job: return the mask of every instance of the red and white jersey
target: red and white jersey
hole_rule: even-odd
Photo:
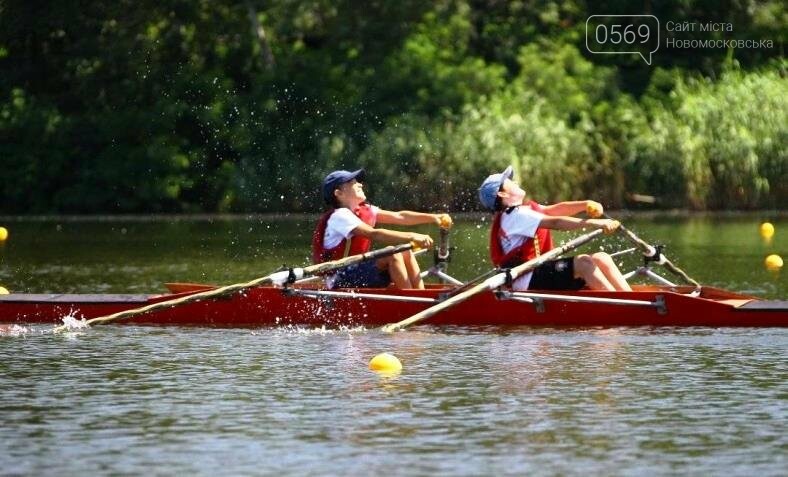
[[[493,264],[498,267],[512,267],[532,259],[552,249],[552,239],[549,229],[541,228],[539,226],[544,217],[542,206],[535,202],[531,202],[495,214],[490,235],[490,253]],[[527,290],[533,273],[529,272],[520,276],[513,284],[514,290]]]
[[[360,217],[347,208],[338,208],[332,213],[327,222],[325,232],[323,238],[323,247],[326,249],[332,249],[338,246],[342,240],[351,238],[353,230],[363,223],[365,223]],[[372,216],[371,223],[367,222],[367,224],[374,228],[377,219],[378,207],[370,205],[369,210]]]

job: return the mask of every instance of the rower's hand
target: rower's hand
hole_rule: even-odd
[[[452,227],[453,221],[450,215],[445,213],[440,214],[436,214],[434,215],[436,223],[440,228],[444,229],[448,229]]]
[[[593,221],[593,224],[598,228],[602,229],[605,234],[611,234],[615,232],[620,226],[620,222],[616,220],[608,219],[592,219],[589,222]]]
[[[413,233],[411,237],[411,242],[415,247],[425,249],[432,247],[433,243],[433,239],[428,235]]]
[[[587,199],[586,204],[586,213],[589,217],[593,218],[597,218],[601,217],[604,213],[604,209],[601,203]]]

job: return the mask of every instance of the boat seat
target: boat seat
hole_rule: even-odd
[[[730,305],[737,308],[743,307],[745,305],[753,301],[752,299],[718,299],[717,302],[727,304],[725,305]]]
[[[113,294],[109,295],[99,294],[7,294],[5,295],[0,295],[0,302],[13,302],[22,303],[26,302],[67,303],[147,303],[150,295],[138,294]]]

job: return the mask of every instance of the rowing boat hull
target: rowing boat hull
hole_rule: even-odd
[[[646,301],[665,300],[663,309],[603,303],[582,303],[563,301],[544,301],[541,305],[501,299],[491,292],[482,293],[429,319],[425,324],[440,326],[567,326],[576,327],[599,326],[651,326],[788,327],[788,302],[758,300],[753,297],[706,287],[700,297],[689,296],[686,289],[671,289],[655,287],[640,287],[629,293],[583,291],[570,293],[575,296],[625,299]],[[322,298],[288,295],[280,288],[258,287],[228,297],[195,302],[134,317],[116,323],[144,325],[215,327],[263,327],[292,325],[314,327],[375,327],[402,320],[430,306],[424,302],[395,302],[347,296]],[[198,288],[194,287],[191,291],[162,295],[35,295],[21,294],[0,296],[0,323],[43,323],[60,324],[65,315],[89,319],[194,293]],[[451,289],[432,286],[426,290],[366,289],[364,293],[434,299]]]

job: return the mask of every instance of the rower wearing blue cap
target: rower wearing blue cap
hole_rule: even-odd
[[[402,211],[395,212],[381,209],[368,203],[363,188],[365,173],[363,168],[355,171],[339,170],[331,172],[324,178],[321,189],[322,196],[329,209],[319,219],[312,241],[313,262],[319,263],[369,251],[373,241],[388,244],[395,244],[413,242],[425,248],[432,246],[433,241],[429,235],[376,228],[377,224],[405,225],[435,224],[448,228],[452,223],[449,215]],[[416,258],[410,250],[373,261],[364,262],[342,269],[327,279],[329,288],[372,288],[385,287],[392,283],[398,288],[425,288]]]
[[[599,228],[610,234],[620,225],[616,220],[595,218],[603,215],[603,206],[597,202],[589,200],[579,201],[567,201],[545,206],[531,200],[526,201],[526,193],[513,179],[513,169],[510,165],[501,173],[490,175],[484,181],[478,191],[480,201],[485,208],[494,214],[490,236],[490,253],[493,264],[498,267],[510,268],[535,258],[553,248],[550,229],[573,230],[586,227]],[[610,256],[602,252],[589,255],[584,254],[548,261],[516,279],[512,287],[519,292],[528,289],[547,290],[576,290],[586,287],[597,290],[632,290]],[[583,219],[571,217],[584,211],[591,218]]]

